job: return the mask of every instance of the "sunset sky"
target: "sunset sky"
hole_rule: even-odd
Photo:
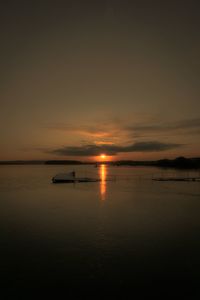
[[[182,155],[189,157],[200,157],[200,83],[200,37],[199,32],[200,24],[199,1],[151,1],[105,0],[35,1],[31,0],[19,1],[1,1],[0,18],[1,27],[0,68],[0,129],[1,133],[0,146],[0,160],[33,159],[73,159],[90,160],[102,153],[108,154],[110,159],[129,159],[144,160],[164,158],[172,158]]]

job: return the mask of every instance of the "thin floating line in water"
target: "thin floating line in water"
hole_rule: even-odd
[[[178,177],[180,178],[173,177],[175,178],[171,177],[169,178],[152,178],[152,180],[157,181],[179,181],[184,182],[182,181],[187,182],[200,182],[200,177],[192,177],[182,178]]]

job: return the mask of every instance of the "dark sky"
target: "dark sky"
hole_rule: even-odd
[[[199,156],[200,142],[200,106],[199,95],[200,61],[199,57],[200,49],[200,6],[198,1],[128,1],[124,0],[82,1],[78,0],[68,1],[8,1],[1,1],[0,14],[1,41],[0,54],[0,102],[1,106],[0,115],[1,134],[0,159],[78,158],[87,159],[102,152],[117,158],[148,159],[181,155],[190,156]]]

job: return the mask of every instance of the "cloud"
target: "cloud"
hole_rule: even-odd
[[[51,130],[63,131],[67,133],[73,133],[77,135],[90,137],[93,138],[110,138],[117,134],[117,132],[122,129],[121,128],[113,122],[100,124],[95,122],[92,124],[78,124],[60,123],[56,123],[48,124],[47,128]]]
[[[116,155],[119,153],[140,152],[156,152],[168,150],[176,148],[177,148],[183,145],[179,144],[171,143],[164,143],[156,141],[149,141],[145,142],[139,142],[126,146],[108,145],[110,144],[94,145],[96,144],[77,146],[68,146],[60,148],[50,151],[50,153],[51,153],[63,156],[96,156],[102,153],[106,153],[108,155]]]
[[[137,123],[128,121],[126,120],[125,122],[121,121],[111,120],[107,122],[97,122],[95,121],[91,124],[79,124],[59,123],[55,123],[49,124],[46,128],[53,130],[63,131],[67,133],[72,133],[93,138],[110,138],[121,135],[125,136],[126,135],[131,137],[131,135],[133,132],[136,136],[142,134],[149,135],[161,133],[165,134],[169,134],[180,133],[188,133],[193,132],[193,134],[198,133],[200,129],[200,118],[189,119],[181,120],[173,122],[165,122],[159,121],[155,122],[145,120],[141,120]]]
[[[79,142],[80,146],[68,146],[49,151],[52,153],[63,156],[96,156],[103,152],[109,155],[115,155],[119,153],[144,152],[153,152],[164,151],[177,148],[188,142],[187,138],[193,135],[199,135],[200,129],[200,118],[187,119],[183,120],[165,122],[157,118],[150,118],[143,121],[138,119],[130,120],[119,120],[111,119],[107,121],[102,120],[102,122],[95,120],[92,124],[91,122],[83,124],[69,123],[51,123],[48,127],[49,129],[61,131],[65,132],[68,139],[68,143],[73,145],[73,141],[69,142],[71,137],[76,138],[75,143]],[[179,143],[174,143],[162,142],[165,138],[175,140],[175,137]]]
[[[130,125],[126,127],[126,130],[136,132],[166,132],[183,130],[187,130],[200,129],[200,118],[197,118],[193,119],[188,119],[175,122],[167,122],[169,123],[164,122],[164,123],[159,122],[151,124],[150,123],[143,125],[145,124],[136,124]]]

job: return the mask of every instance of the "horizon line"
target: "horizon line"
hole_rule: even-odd
[[[66,162],[85,163],[91,164],[102,163],[106,163],[125,162],[154,162],[164,160],[174,160],[178,158],[191,159],[200,159],[200,155],[195,157],[191,157],[181,156],[182,155],[172,158],[164,157],[160,159],[156,159],[152,160],[153,159],[147,160],[143,160],[125,159],[114,160],[98,161],[83,160],[67,159],[24,159],[26,160],[22,159],[4,160],[0,160],[0,164],[7,163],[39,163],[41,164],[49,162]]]

